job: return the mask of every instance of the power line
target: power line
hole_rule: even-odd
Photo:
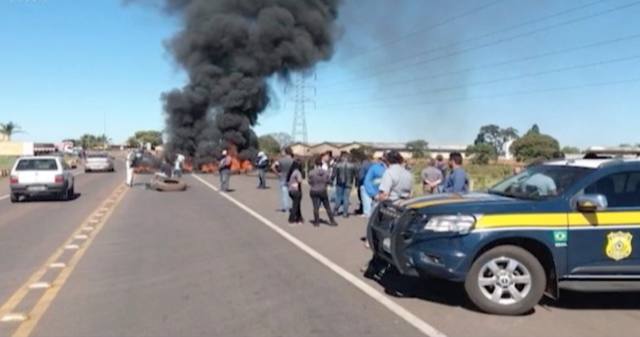
[[[520,58],[515,58],[499,62],[484,64],[484,65],[437,73],[428,74],[424,76],[416,77],[410,79],[404,80],[385,82],[385,87],[429,80],[440,78],[447,76],[495,68],[508,65],[520,63],[569,53],[618,43],[640,38],[640,34],[633,34],[613,39],[603,40],[596,42],[590,43],[568,48],[546,52]],[[339,90],[342,93],[363,91],[369,89],[368,87],[355,87],[346,89],[338,88],[333,88],[329,91]]]
[[[365,76],[361,76],[328,84],[327,86],[338,86],[343,84],[365,79],[376,77],[385,74],[395,72],[419,65],[424,65],[436,61],[482,49],[498,45],[522,38],[564,27],[573,24],[603,16],[635,6],[640,5],[640,0],[629,3],[591,14],[583,16],[540,28],[535,29],[513,35],[490,42],[471,47],[464,48],[460,50],[424,60],[407,64],[398,64],[400,67],[383,70],[371,73]],[[590,6],[607,1],[608,0],[600,0],[557,13],[547,17],[527,22],[508,28],[465,40],[462,42],[468,42],[477,40],[500,33],[505,32],[543,21],[581,9]],[[407,60],[412,60],[417,57],[430,54],[436,51],[444,50],[458,45],[458,43],[453,43],[422,52],[405,58],[399,59],[393,63],[398,63]]]
[[[592,2],[560,11],[553,14],[514,25],[477,36],[466,39],[460,42],[452,43],[444,45],[401,58],[397,59],[392,63],[401,63],[405,61],[411,61],[419,57],[428,55],[434,52],[448,49],[457,46],[461,43],[466,43],[484,39],[492,36],[497,35],[542,22],[588,8],[607,1],[609,0],[598,0]],[[337,85],[344,83],[352,82],[353,80],[346,80],[344,81],[337,82],[332,85]],[[409,66],[415,66],[415,63],[410,63]],[[404,69],[407,67],[402,67],[396,70]],[[444,58],[445,57],[441,57],[437,60]],[[357,76],[354,80],[359,79]]]
[[[306,117],[307,110],[306,107],[307,103],[315,103],[315,100],[308,98],[307,93],[307,89],[313,89],[315,95],[315,87],[308,85],[306,79],[306,74],[300,73],[296,79],[294,89],[295,91],[293,100],[294,102],[294,114],[292,130],[292,137],[294,142],[299,142],[308,143],[308,131]]]
[[[506,0],[496,0],[471,9],[454,16],[445,19],[433,25],[420,29],[412,31],[397,38],[385,41],[374,47],[355,54],[350,55],[350,57],[340,60],[343,62],[347,62],[360,57],[361,56],[377,52],[382,50],[386,47],[393,45],[411,38],[412,37],[438,28],[457,21],[464,18],[478,13]]]
[[[627,84],[640,83],[640,78],[634,78],[622,80],[590,83],[572,86],[546,88],[518,91],[488,95],[483,95],[472,97],[465,97],[461,96],[447,99],[422,102],[408,102],[399,104],[395,104],[392,106],[386,106],[386,108],[403,108],[416,106],[437,105],[470,101],[488,99],[494,99],[515,97],[557,92],[583,89]]]
[[[356,102],[337,104],[333,106],[345,106],[356,105],[364,103],[374,103],[413,97],[432,93],[436,93],[481,86],[529,78],[537,77],[564,72],[569,71],[611,64],[631,61],[640,59],[640,55],[634,55],[630,56],[622,57],[590,63],[566,66],[538,72],[532,72],[514,76],[511,76],[488,80],[475,82],[459,85],[437,88],[404,95],[373,100],[369,100],[365,102]]]

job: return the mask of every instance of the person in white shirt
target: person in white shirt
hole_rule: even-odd
[[[127,186],[131,187],[133,186],[134,178],[134,172],[136,160],[140,154],[139,153],[135,151],[131,151],[127,156],[126,163],[126,178],[125,182]]]
[[[181,154],[177,154],[176,160],[174,164],[174,166],[173,175],[176,177],[181,177],[182,175],[182,166],[185,160],[185,156]]]

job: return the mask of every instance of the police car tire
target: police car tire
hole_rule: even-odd
[[[20,197],[19,195],[15,193],[11,193],[10,198],[11,203],[18,203],[20,201]]]
[[[536,257],[526,250],[516,246],[508,245],[496,247],[484,253],[474,261],[465,281],[465,290],[470,300],[482,311],[491,314],[512,316],[525,314],[531,311],[540,301],[544,294],[547,276],[543,267]],[[528,295],[519,302],[511,305],[503,305],[493,302],[484,296],[478,282],[478,277],[483,266],[490,261],[500,257],[508,257],[516,260],[526,267],[530,271],[532,283],[531,289]]]

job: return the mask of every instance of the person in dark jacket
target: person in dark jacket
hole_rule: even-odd
[[[287,175],[287,179],[286,179],[288,187],[289,195],[292,201],[292,206],[290,210],[289,221],[290,224],[302,224],[304,220],[301,213],[302,188],[303,178],[302,169],[303,171],[302,165],[300,160],[296,158],[293,162]]]
[[[348,218],[351,192],[357,178],[356,167],[350,161],[349,153],[343,152],[340,157],[340,161],[336,166],[333,173],[333,179],[336,185],[336,199],[334,209],[334,214],[340,214],[340,208],[342,208],[342,213],[345,218]]]
[[[323,162],[321,157],[315,158],[315,167],[309,174],[308,182],[310,186],[310,196],[312,200],[314,217],[313,225],[318,227],[320,222],[319,213],[320,206],[323,205],[326,212],[329,218],[331,226],[339,226],[335,221],[330,205],[327,188],[331,182],[331,176],[327,170],[322,167]]]

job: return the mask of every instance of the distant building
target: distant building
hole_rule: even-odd
[[[386,152],[392,150],[398,151],[406,159],[411,159],[413,156],[412,150],[408,149],[406,143],[380,142],[353,142],[349,143],[331,142],[323,142],[310,144],[300,143],[295,143],[290,145],[294,155],[299,156],[308,157],[320,155],[330,151],[336,156],[344,151],[349,152],[354,149],[365,148],[372,150],[373,157],[380,157]],[[452,152],[460,152],[465,157],[466,146],[462,145],[454,145],[432,146],[430,145],[426,151],[433,157],[440,155],[446,157]]]
[[[30,142],[1,141],[0,144],[0,156],[27,156],[35,154],[34,148],[34,143]]]
[[[9,137],[6,135],[2,133],[0,133],[0,142],[7,142],[9,141]]]
[[[45,155],[52,154],[59,151],[55,144],[51,143],[35,143],[33,146],[33,151],[35,155]]]

